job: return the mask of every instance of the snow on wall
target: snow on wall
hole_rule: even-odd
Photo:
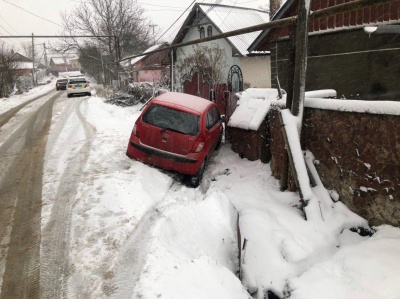
[[[306,93],[305,107],[312,108],[320,109],[341,111],[345,112],[368,113],[374,114],[395,115],[400,115],[400,102],[390,101],[371,101],[353,100],[331,99],[309,98]]]
[[[268,88],[250,88],[242,92],[237,94],[239,98],[238,106],[228,122],[228,126],[235,127],[247,130],[252,130],[257,131],[265,118],[270,108],[271,102],[278,99],[278,92],[276,89]]]

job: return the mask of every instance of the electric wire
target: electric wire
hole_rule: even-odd
[[[3,0],[3,1],[20,9],[26,12],[39,18],[54,24],[58,26],[63,27],[63,26],[52,21],[40,16],[33,13],[17,5],[6,0]]]

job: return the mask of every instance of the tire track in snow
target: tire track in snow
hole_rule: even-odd
[[[48,133],[50,129],[53,105],[60,94],[56,94],[39,107],[33,114],[28,117],[0,148],[0,156],[8,154],[11,158],[6,160],[12,165],[5,170],[0,183],[0,238],[3,251],[0,260],[1,265],[5,261],[4,267],[0,267],[4,270],[1,288],[1,298],[39,298],[40,260],[40,249],[41,233],[40,229],[43,164]]]
[[[200,200],[204,198],[205,194],[204,190],[189,188],[184,185],[174,181],[168,191],[162,199],[147,210],[140,220],[124,248],[119,264],[120,268],[115,279],[104,288],[106,295],[112,298],[132,298],[135,293],[135,285],[140,279],[145,267],[146,259],[154,237],[153,233],[156,232],[165,216],[163,214],[183,205],[186,202],[190,203],[196,200]]]
[[[69,264],[69,246],[71,230],[71,226],[72,210],[76,197],[77,190],[85,167],[90,154],[92,144],[92,140],[95,133],[95,128],[87,122],[80,110],[81,105],[84,104],[83,108],[86,111],[88,107],[87,102],[87,97],[74,105],[76,115],[79,120],[79,125],[82,126],[85,136],[83,144],[73,157],[70,158],[64,172],[61,177],[52,208],[49,222],[43,229],[41,273],[42,298],[67,298],[68,294],[67,282],[72,270]],[[58,130],[65,126],[66,118],[61,119],[61,125]]]

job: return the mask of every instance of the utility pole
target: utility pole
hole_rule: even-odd
[[[44,51],[44,57],[46,69],[47,71],[46,70],[46,75],[49,75],[47,74],[48,68],[48,63],[46,49],[46,45],[47,44],[43,43]]]
[[[148,26],[152,27],[153,33],[153,45],[155,45],[155,33],[154,28],[158,25],[153,24]]]
[[[34,35],[32,32],[32,74],[33,86],[36,86],[35,73],[35,60],[34,43]]]

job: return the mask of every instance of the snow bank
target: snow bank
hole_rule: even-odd
[[[366,299],[381,298],[400,298],[399,277],[400,279],[400,257],[399,253],[400,243],[400,229],[389,226],[381,226],[373,236],[361,238],[355,233],[348,233],[354,235],[355,243],[342,246],[332,258],[324,262],[315,264],[307,271],[299,277],[290,279],[290,284],[293,290],[291,298],[299,299],[306,298],[317,298],[334,299],[341,298],[345,299],[360,298]]]
[[[238,252],[236,232],[237,220],[237,212],[225,195],[211,187],[202,201],[192,201],[180,206],[175,206],[160,210],[162,217],[156,228],[151,232],[156,236],[147,250],[145,269],[134,289],[134,293],[143,294],[145,298],[215,298],[247,298],[247,293],[235,274],[238,269],[237,257]]]
[[[276,89],[266,88],[250,88],[236,95],[240,96],[239,97],[238,106],[228,122],[228,126],[235,127],[247,130],[252,130],[257,131],[268,112],[272,101],[278,99],[278,92]]]

